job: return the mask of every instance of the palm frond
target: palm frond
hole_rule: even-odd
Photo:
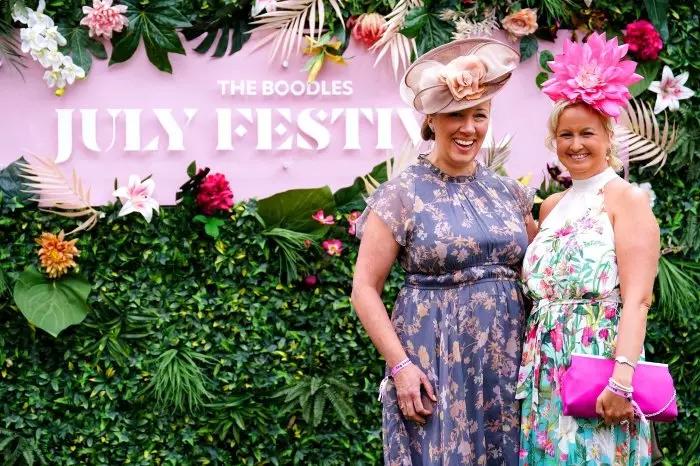
[[[689,309],[688,304],[700,301],[700,264],[661,255],[659,262],[657,284],[658,309],[667,318],[680,317],[686,317]]]
[[[381,37],[370,49],[371,52],[379,52],[374,64],[375,66],[389,53],[395,77],[398,77],[398,72],[404,70],[410,65],[413,54],[417,52],[415,40],[407,37],[400,33],[405,21],[405,18],[410,9],[422,6],[422,0],[400,0],[389,14],[385,16],[386,23],[386,27]]]
[[[2,464],[10,466],[16,464],[25,464],[28,466],[32,466],[37,463],[44,465],[47,464],[46,460],[37,443],[38,438],[29,438],[20,435],[7,429],[0,428],[0,454],[2,454]]]
[[[26,68],[26,65],[23,61],[23,55],[20,50],[20,45],[14,35],[15,30],[10,23],[3,18],[0,18],[0,63],[9,63],[18,73],[22,74],[21,68]]]
[[[677,130],[675,124],[669,127],[669,121],[665,118],[662,128],[648,104],[633,99],[626,109],[622,112],[620,122],[615,129],[617,143],[626,149],[630,162],[647,162],[642,168],[658,165],[657,172],[665,165],[669,153],[673,150],[677,137]]]
[[[145,391],[153,395],[157,406],[164,409],[173,409],[180,412],[191,412],[205,405],[205,400],[213,397],[206,389],[207,379],[201,369],[201,363],[210,363],[212,358],[189,349],[180,350],[172,348],[162,353],[154,362],[156,366],[151,381]]]
[[[298,265],[307,265],[302,253],[305,247],[304,244],[306,240],[313,241],[317,237],[310,234],[298,232],[282,228],[273,228],[263,232],[262,235],[268,238],[273,244],[273,250],[278,254],[280,263],[280,280],[290,283],[295,281],[299,278],[298,269]]]
[[[307,375],[274,394],[273,398],[284,397],[286,405],[283,409],[287,412],[297,409],[301,410],[302,418],[308,423],[315,427],[319,425],[324,417],[326,405],[331,405],[339,421],[349,429],[348,419],[356,415],[349,401],[354,393],[354,389],[336,378],[331,376],[311,376]]]
[[[417,161],[419,154],[418,146],[414,145],[411,140],[406,140],[397,154],[390,156],[386,159],[386,165],[387,179],[390,180],[397,176],[409,166],[413,164]],[[367,195],[370,195],[382,184],[369,174],[362,177]]]
[[[276,10],[264,13],[255,17],[251,24],[258,26],[249,32],[270,31],[259,43],[256,48],[273,41],[272,51],[270,61],[274,60],[279,52],[282,61],[288,60],[292,54],[300,49],[303,36],[307,35],[319,41],[324,30],[325,8],[326,1],[330,4],[340,22],[344,26],[344,21],[341,10],[342,0],[282,0],[276,3]]]
[[[484,165],[488,168],[494,171],[499,171],[507,161],[511,152],[512,135],[507,134],[497,142],[492,135],[491,145],[485,151],[483,159]]]
[[[68,235],[92,228],[103,215],[100,211],[95,210],[90,203],[90,192],[85,190],[81,180],[73,170],[71,182],[65,176],[56,163],[51,160],[37,156],[32,156],[27,163],[16,163],[24,172],[21,176],[26,180],[24,184],[27,189],[23,191],[34,195],[32,200],[51,207],[43,210],[65,217],[74,218],[88,217],[75,228],[66,234]]]

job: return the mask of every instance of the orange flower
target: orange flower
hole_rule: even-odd
[[[537,14],[535,9],[525,8],[506,16],[501,22],[503,27],[509,34],[512,40],[529,35],[535,32],[538,28],[537,21]]]
[[[62,231],[57,235],[45,232],[35,240],[42,247],[38,252],[41,264],[50,278],[56,278],[65,274],[69,269],[77,266],[73,258],[79,255],[79,251],[75,245],[77,238],[66,242],[64,239],[64,232]]]

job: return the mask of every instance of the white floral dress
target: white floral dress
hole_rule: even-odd
[[[521,421],[520,464],[531,466],[562,465],[626,465],[645,466],[650,464],[650,431],[647,421],[638,421],[628,426],[606,426],[601,420],[575,418],[563,415],[560,394],[560,379],[573,353],[613,356],[620,311],[619,283],[612,225],[604,207],[603,187],[618,176],[611,168],[607,170],[586,180],[576,180],[543,223],[539,233],[527,250],[523,267],[523,276],[528,294],[534,299],[534,307],[528,321],[516,397],[523,400]]]

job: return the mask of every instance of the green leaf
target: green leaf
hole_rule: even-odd
[[[547,72],[550,73],[552,72],[551,68],[549,67],[548,62],[553,61],[554,57],[551,51],[547,50],[543,50],[540,54],[539,58],[539,62],[542,69]]]
[[[529,35],[522,38],[520,42],[520,52],[521,56],[520,61],[523,62],[530,58],[537,52],[538,48],[538,41],[534,35]]]
[[[405,18],[404,25],[400,32],[402,34],[409,38],[416,38],[427,23],[429,19],[429,14],[424,6],[412,9],[408,12]]]
[[[88,29],[82,26],[69,27],[64,25],[59,27],[59,32],[66,38],[67,44],[61,50],[65,55],[70,55],[74,63],[85,70],[86,76],[89,72],[92,64],[92,55],[100,59],[105,59],[107,56],[104,47],[101,43],[90,38]]]
[[[354,210],[364,210],[366,204],[364,200],[365,184],[362,177],[357,177],[352,185],[340,189],[334,193],[334,198],[337,210],[344,213],[348,213]],[[386,166],[386,162],[382,162],[373,168],[369,175],[379,182],[383,182],[387,180]]]
[[[335,209],[335,202],[328,186],[321,188],[289,190],[258,201],[258,213],[265,223],[267,228],[279,227],[295,231],[310,233],[324,228],[311,216],[319,210],[323,210],[326,215],[332,214]]]
[[[447,43],[451,40],[450,32],[454,29],[449,23],[441,20],[436,14],[429,14],[425,24],[417,38],[416,43],[418,54],[422,54],[434,48]]]
[[[218,238],[220,233],[219,227],[225,224],[224,220],[214,217],[210,217],[204,225],[205,233],[210,236],[214,238]]]
[[[20,274],[14,288],[14,299],[17,306],[30,323],[56,337],[67,327],[82,322],[89,310],[87,303],[87,298],[90,291],[90,285],[83,277],[69,276],[51,281],[42,273],[31,267]]]
[[[168,56],[169,53],[186,54],[175,28],[191,27],[190,23],[177,8],[181,3],[171,0],[151,0],[147,2],[141,2],[137,0],[125,0],[122,2],[128,6],[127,14],[129,25],[126,32],[117,36],[113,42],[114,47],[110,64],[126,61],[132,56],[142,37],[149,60],[160,70],[171,73],[172,69]]]
[[[642,62],[637,65],[635,72],[645,78],[630,87],[630,91],[633,97],[636,97],[646,91],[651,83],[657,76],[662,65],[661,61],[648,61],[646,62]]]
[[[549,77],[548,73],[544,72],[540,72],[536,77],[536,85],[541,89],[544,82],[546,82],[549,78]]]
[[[15,198],[20,201],[29,199],[31,195],[22,191],[23,190],[22,179],[20,175],[23,171],[18,167],[17,163],[26,163],[25,158],[20,158],[1,170],[0,171],[0,195],[7,200]]]
[[[193,177],[196,173],[196,161],[192,161],[188,166],[186,170],[186,172],[189,177]]]
[[[668,22],[668,8],[669,4],[668,0],[645,0],[644,2],[649,18],[661,35],[664,42],[667,42],[669,37]]]

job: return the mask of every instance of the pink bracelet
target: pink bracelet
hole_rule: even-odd
[[[391,368],[390,375],[392,378],[399,372],[406,367],[412,364],[411,359],[407,358],[401,361]]]

